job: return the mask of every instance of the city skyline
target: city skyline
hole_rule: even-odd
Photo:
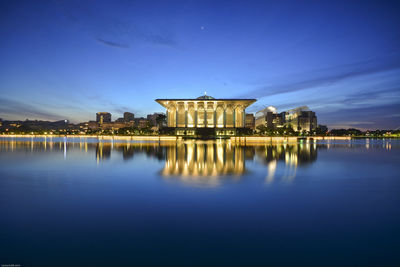
[[[67,119],[74,123],[93,120],[95,112],[104,111],[112,113],[114,119],[121,117],[126,110],[139,117],[165,110],[153,100],[159,98],[195,98],[207,91],[207,95],[217,98],[254,98],[258,101],[247,110],[253,113],[271,105],[283,110],[306,105],[318,115],[319,122],[332,128],[393,129],[400,127],[400,32],[399,3],[386,1],[315,2],[311,1],[281,2],[253,1],[213,2],[161,1],[153,3],[121,1],[45,1],[37,3],[29,1],[3,1],[0,5],[0,33],[7,37],[0,44],[0,118],[11,120],[40,119],[47,120]]]

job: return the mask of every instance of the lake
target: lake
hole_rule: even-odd
[[[173,143],[129,143],[99,142],[95,139],[73,138],[8,138],[0,137],[0,263],[42,266],[157,265],[192,266],[219,265],[400,265],[400,141],[395,139],[363,139],[347,141],[326,141],[242,146],[223,141],[207,142],[193,141]]]

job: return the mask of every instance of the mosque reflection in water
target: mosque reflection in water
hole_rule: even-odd
[[[164,167],[159,173],[164,177],[176,177],[189,182],[195,182],[197,178],[203,181],[212,180],[221,176],[233,176],[238,177],[246,173],[246,161],[254,161],[267,166],[268,170],[267,182],[271,182],[275,173],[278,162],[284,162],[287,169],[285,178],[295,177],[297,165],[305,165],[311,163],[317,159],[317,148],[316,144],[307,144],[248,146],[235,146],[228,142],[187,142],[161,145],[155,144],[122,144],[100,143],[94,144],[96,148],[96,158],[97,162],[111,158],[111,152],[112,150],[121,152],[124,160],[133,159],[135,154],[143,153],[150,157],[165,161]]]
[[[228,143],[199,143],[192,142],[188,143],[183,143],[168,147],[166,155],[165,167],[161,172],[163,176],[208,176],[231,175],[233,174],[240,175],[245,172],[245,151],[242,147],[236,146],[232,146]]]

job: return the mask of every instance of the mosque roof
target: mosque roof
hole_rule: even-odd
[[[214,97],[205,95],[203,95],[201,96],[196,98],[196,99],[203,100],[209,100],[216,99]]]

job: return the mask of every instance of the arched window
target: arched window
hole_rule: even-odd
[[[218,106],[216,110],[216,126],[219,128],[223,128],[224,126],[224,110],[222,106]]]
[[[229,105],[226,109],[226,127],[234,127],[234,125],[233,110],[232,106]]]
[[[175,106],[171,106],[168,108],[167,117],[168,127],[176,127],[176,110]]]
[[[244,127],[244,111],[243,107],[239,106],[236,108],[235,119],[235,127]]]
[[[199,105],[197,111],[197,127],[205,127],[205,114],[204,114],[205,112],[204,107],[203,105]]]
[[[179,104],[178,107],[178,111],[177,109],[178,115],[177,127],[183,127],[187,126],[185,124],[185,118],[186,120],[185,116],[186,114],[185,109],[183,104]]]
[[[190,106],[188,110],[187,119],[187,127],[195,127],[195,110],[193,106]]]
[[[207,106],[207,127],[212,127],[210,128],[214,127],[214,110],[212,102],[211,104],[210,102]]]

